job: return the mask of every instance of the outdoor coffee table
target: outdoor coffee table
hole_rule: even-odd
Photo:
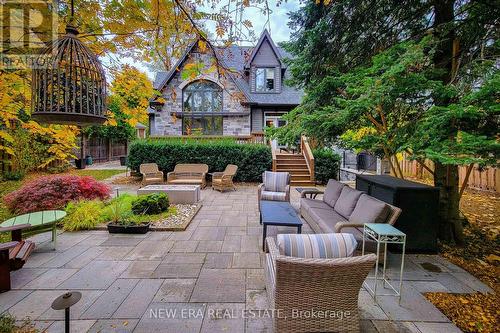
[[[28,237],[35,234],[48,231],[52,231],[52,240],[54,248],[56,248],[57,230],[56,228],[57,222],[66,216],[66,212],[59,210],[49,210],[45,211],[34,212],[21,215],[11,218],[0,224],[0,233],[2,228],[6,228],[23,225],[27,226],[26,228],[18,229],[12,231],[12,240],[21,241],[23,236]]]
[[[144,187],[137,190],[137,194],[139,195],[155,193],[167,193],[170,203],[177,204],[190,204],[198,202],[200,199],[200,185],[148,185]]]
[[[263,251],[265,251],[265,240],[267,233],[267,225],[278,226],[284,226],[297,227],[297,233],[301,233],[302,226],[302,222],[297,214],[295,210],[289,202],[274,201],[270,201],[262,200],[260,203],[260,222],[263,226]]]

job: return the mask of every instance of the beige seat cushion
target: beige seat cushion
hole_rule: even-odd
[[[344,186],[340,195],[340,196],[336,202],[334,208],[335,211],[347,219],[349,218],[354,209],[359,198],[363,193],[363,192],[353,189],[348,186]]]
[[[198,184],[202,183],[202,180],[200,179],[177,179],[169,181],[169,183],[176,184]]]
[[[349,218],[349,222],[362,224],[367,223],[384,223],[386,220],[389,213],[389,208],[387,204],[381,201],[371,197],[363,193],[360,197],[354,209]]]
[[[346,185],[341,183],[333,179],[330,179],[327,185],[323,195],[323,201],[331,207],[333,208],[338,199],[339,198],[342,191],[343,187],[348,185]]]

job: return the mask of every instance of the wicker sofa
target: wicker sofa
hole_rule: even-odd
[[[372,254],[362,256],[333,259],[301,258],[283,255],[276,244],[273,237],[266,238],[267,248],[265,271],[266,277],[266,287],[270,303],[270,308],[278,311],[273,318],[274,332],[360,332],[359,324],[358,295],[363,282],[376,261],[376,256]],[[306,315],[312,311],[324,313],[324,317],[320,318]]]
[[[202,188],[206,187],[206,175],[208,172],[208,165],[204,164],[177,164],[174,169],[174,171],[167,173],[167,184],[174,185],[201,185],[201,189]]]
[[[359,246],[362,242],[362,236],[364,223],[387,223],[394,225],[397,219],[401,213],[401,209],[374,198],[360,191],[353,189],[349,186],[332,179],[330,179],[323,194],[322,199],[317,199],[305,198],[310,193],[314,194],[318,192],[303,191],[301,194],[300,205],[300,214],[308,223],[316,233],[337,233],[342,232],[352,233],[358,241]],[[374,250],[374,242],[367,242],[367,249],[371,251]]]

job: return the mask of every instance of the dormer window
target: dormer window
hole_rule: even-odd
[[[257,92],[274,92],[275,90],[275,69],[273,68],[257,68],[255,73],[256,91]]]

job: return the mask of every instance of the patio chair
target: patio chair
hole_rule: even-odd
[[[236,189],[233,182],[233,178],[236,174],[238,167],[237,165],[228,164],[224,172],[214,172],[212,175],[212,188],[219,191],[232,190]]]
[[[164,182],[164,175],[162,171],[159,171],[158,166],[156,163],[147,163],[145,164],[141,164],[139,169],[143,177],[142,182],[144,184],[160,184]]]
[[[361,256],[326,259],[318,258],[302,258],[282,255],[283,250],[278,248],[273,237],[267,237],[266,242],[269,253],[266,254],[265,272],[266,276],[266,287],[271,309],[280,310],[280,315],[273,317],[274,332],[360,332],[360,317],[358,307],[358,297],[363,282],[374,265],[377,257],[373,254]],[[323,311],[326,315],[320,319],[306,315],[313,310],[317,313]],[[301,313],[305,315],[296,315]]]
[[[263,174],[263,183],[258,186],[259,211],[260,209],[260,200],[277,201],[286,201],[290,202],[290,174],[287,172],[275,172],[265,171]]]

